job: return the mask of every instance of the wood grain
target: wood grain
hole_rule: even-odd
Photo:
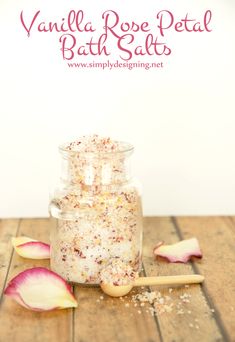
[[[56,341],[63,342],[67,342],[72,341],[72,310],[58,310],[51,312],[47,312],[43,313],[30,311],[20,306],[8,297],[4,296],[0,308],[0,318],[1,326],[0,341],[3,342],[9,341],[20,342],[52,342]],[[48,219],[25,219],[21,221],[19,229],[18,235],[24,235],[47,242],[49,237],[50,224]],[[14,252],[11,264],[7,281],[8,281],[19,272],[32,267],[39,266],[48,267],[49,263],[48,260],[32,260],[23,258],[19,256]]]
[[[170,295],[168,287],[158,287],[152,286],[151,290],[160,290],[163,295],[169,295],[172,299],[174,306],[172,312],[159,315],[158,319],[161,332],[164,341],[168,342],[173,341],[203,341],[207,342],[222,341],[223,337],[211,312],[210,308],[202,291],[201,286],[197,285],[190,285],[188,289],[183,286],[175,287]],[[154,243],[161,241],[168,243],[176,243],[179,239],[176,230],[170,218],[145,218],[145,224],[144,247],[144,265],[147,276],[161,275],[194,274],[193,267],[189,264],[169,263],[161,258],[153,260],[153,251]],[[177,309],[177,303],[182,302],[179,297],[185,294],[191,295],[190,302],[181,304]]]
[[[76,294],[79,304],[79,309],[75,311],[74,330],[75,341],[82,341],[109,342],[114,341],[127,342],[131,341],[136,342],[141,342],[160,341],[159,333],[157,329],[155,320],[150,313],[146,313],[150,306],[150,304],[146,305],[143,307],[135,307],[131,300],[132,293],[125,298],[112,298],[102,293],[102,291],[98,288],[82,288],[76,287]],[[128,303],[128,307],[124,306]]]
[[[181,218],[177,218],[177,222],[182,235],[184,238],[188,238],[192,236],[197,236],[204,254],[203,259],[195,264],[196,268],[202,273],[206,275],[205,287],[209,297],[213,304],[214,305],[215,313],[225,330],[225,335],[230,337],[235,342],[235,277],[235,231],[230,219],[225,217],[196,217],[186,218]]]
[[[17,232],[19,225],[20,220],[18,219],[12,219],[10,220],[0,220],[0,300],[1,302],[3,287],[4,289],[5,282],[9,268],[13,252],[13,248],[11,242],[11,238],[15,236]]]

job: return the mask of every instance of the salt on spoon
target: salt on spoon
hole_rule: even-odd
[[[124,296],[130,292],[134,286],[140,286],[165,285],[175,285],[196,283],[200,283],[204,281],[204,276],[200,275],[188,275],[168,276],[146,277],[138,277],[138,273],[133,271],[130,265],[127,264],[119,259],[113,259],[101,272],[101,281],[100,285],[103,292],[113,297],[119,297]]]

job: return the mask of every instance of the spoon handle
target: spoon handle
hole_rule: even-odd
[[[203,282],[204,278],[204,276],[200,275],[180,275],[176,276],[166,276],[146,277],[141,277],[136,279],[134,285],[135,286],[141,286],[160,285],[175,285],[182,284],[199,283]]]

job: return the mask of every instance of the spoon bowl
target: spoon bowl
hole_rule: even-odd
[[[132,290],[133,286],[133,284],[127,285],[117,285],[101,283],[100,285],[103,292],[109,295],[109,296],[116,297],[121,297],[126,295]]]

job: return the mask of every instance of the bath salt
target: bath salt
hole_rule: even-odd
[[[62,156],[62,171],[60,187],[56,189],[50,204],[50,211],[53,223],[51,234],[51,268],[67,280],[76,283],[99,284],[101,271],[113,258],[121,260],[131,267],[135,272],[139,272],[141,268],[142,236],[142,209],[141,198],[138,183],[131,176],[129,158],[133,151],[132,145],[96,135],[82,137],[70,143],[63,144],[59,149]]]
[[[100,277],[101,282],[107,284],[111,284],[119,286],[122,285],[128,285],[134,282],[134,280],[138,277],[138,273],[133,271],[133,268],[128,264],[120,259],[112,259],[109,264],[101,270]]]
[[[79,185],[83,188],[87,188],[92,185],[96,185],[98,191],[101,185],[115,184],[119,184],[126,181],[126,173],[127,163],[126,154],[128,155],[133,149],[132,145],[124,142],[114,141],[109,138],[100,137],[96,134],[91,136],[85,136],[76,141],[60,146],[62,153],[69,153],[71,157],[68,161],[68,174],[66,177],[70,177],[71,184]]]
[[[65,149],[72,151],[81,152],[112,152],[121,151],[123,147],[122,148],[123,143],[116,141],[111,140],[110,137],[101,137],[97,135],[93,135],[89,136],[84,136],[79,139],[67,144],[65,144]]]

